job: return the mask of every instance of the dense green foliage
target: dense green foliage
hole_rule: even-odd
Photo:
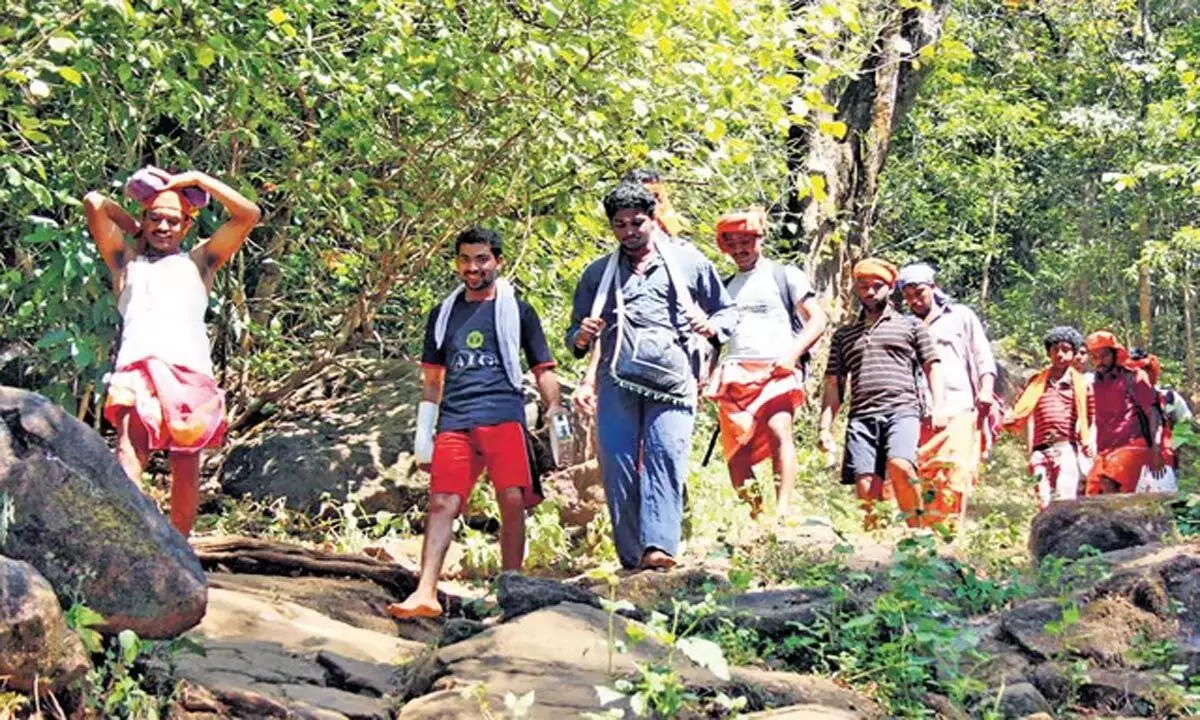
[[[212,308],[214,347],[228,383],[274,379],[311,359],[368,341],[390,353],[408,346],[435,294],[449,285],[446,243],[466,222],[498,225],[509,239],[508,269],[558,332],[574,275],[608,243],[597,200],[602,189],[630,168],[651,163],[684,182],[685,196],[705,199],[705,217],[779,186],[785,171],[779,150],[789,123],[785,100],[797,81],[787,73],[799,44],[783,3],[592,0],[585,2],[287,2],[271,7],[186,0],[55,2],[6,4],[0,16],[0,164],[4,165],[0,299],[8,357],[38,346],[21,366],[31,374],[18,380],[68,403],[85,396],[106,367],[116,320],[106,275],[84,230],[78,199],[90,188],[114,188],[141,163],[205,169],[232,182],[267,211],[249,246],[218,283]],[[220,215],[206,210],[201,229],[211,231]],[[843,21],[821,15],[835,33]]]
[[[1031,358],[1041,359],[1037,340],[1048,325],[1063,321],[1087,330],[1110,326],[1133,346],[1149,330],[1152,350],[1167,358],[1168,373],[1180,380],[1189,341],[1182,304],[1197,282],[1196,226],[1200,202],[1200,167],[1196,162],[1200,21],[1176,2],[1148,2],[1144,18],[1137,3],[1127,1],[1030,3],[1016,0],[1007,3],[965,2],[956,6],[948,30],[956,51],[944,53],[900,135],[885,177],[878,249],[899,257],[937,258],[953,291],[966,300],[987,307],[995,335],[1007,336]],[[1139,316],[1138,269],[1144,261],[1150,271],[1152,327],[1147,329]]]

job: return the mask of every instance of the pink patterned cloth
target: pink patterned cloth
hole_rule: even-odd
[[[146,430],[150,450],[164,449],[177,452],[198,452],[204,448],[219,446],[223,441],[227,426],[224,414],[224,393],[210,376],[176,365],[172,366],[157,358],[148,357],[120,368],[110,375],[105,417],[115,425],[123,412],[131,412]]]

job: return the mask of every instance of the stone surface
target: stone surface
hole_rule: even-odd
[[[600,604],[598,597],[590,591],[550,579],[525,576],[515,572],[505,572],[500,575],[498,582],[497,599],[506,621],[545,607],[564,602],[582,603],[599,608]]]
[[[701,600],[707,592],[725,593],[734,590],[724,570],[702,565],[693,567],[679,567],[668,573],[645,571],[630,572],[624,571],[618,574],[616,596],[617,600],[627,600],[641,610],[651,610],[668,608],[673,598]],[[606,581],[587,576],[583,576],[569,582],[587,589],[599,596],[608,597],[610,591]]]
[[[1115,671],[1100,669],[1089,669],[1085,680],[1079,688],[1078,693],[1079,700],[1082,705],[1105,712],[1141,715],[1143,709],[1149,707],[1154,693],[1155,682],[1153,676],[1147,673],[1126,671]]]
[[[439,641],[439,645],[444,647],[467,639],[484,631],[486,627],[482,622],[461,618],[450,618],[445,623],[442,636]]]
[[[324,650],[362,661],[389,664],[406,661],[417,654],[425,646],[392,635],[358,628],[330,618],[314,610],[280,598],[272,600],[256,594],[215,588],[210,593],[209,611],[202,622],[190,635],[206,642],[217,640],[256,641],[274,643],[294,652],[312,654]]]
[[[567,467],[544,478],[543,482],[548,495],[557,503],[560,520],[563,525],[571,527],[585,527],[599,514],[607,511],[602,479],[597,461],[593,460]]]
[[[739,627],[749,627],[754,629],[762,636],[779,641],[796,633],[794,623],[804,626],[811,625],[822,614],[831,609],[835,601],[829,590],[770,590],[730,596],[727,601],[728,610],[723,609],[711,617],[706,624],[713,628],[724,619],[734,620]]]
[[[11,388],[0,388],[0,492],[7,495],[15,511],[3,553],[34,565],[61,597],[75,597],[106,618],[100,629],[109,633],[129,628],[146,638],[172,637],[195,625],[204,614],[207,595],[204,572],[186,541],[123,472],[102,437],[41,395]]]
[[[397,697],[402,689],[401,684],[402,676],[398,667],[348,658],[329,651],[322,651],[317,654],[316,661],[326,670],[331,683],[341,688],[378,697],[388,695]]]
[[[1032,683],[1017,683],[1005,687],[999,698],[999,706],[1002,714],[1006,719],[1014,720],[1039,713],[1049,713],[1053,710],[1047,701]]]
[[[1166,504],[1172,496],[1149,494],[1145,495],[1111,495],[1084,498],[1074,501],[1052,503],[1034,518],[1029,539],[1030,552],[1036,561],[1051,555],[1066,558],[1077,558],[1083,546],[1090,546],[1101,552],[1106,552],[1159,542],[1170,535],[1174,527],[1171,513]]]
[[[1065,651],[1060,638],[1045,633],[1047,623],[1062,621],[1062,607],[1056,599],[1038,599],[1022,603],[1005,613],[1001,618],[1001,628],[1016,644],[1035,657],[1045,659],[1061,655]]]
[[[1002,615],[1001,628],[1024,650],[1041,659],[1057,658],[1067,654],[1091,660],[1101,666],[1119,667],[1130,663],[1129,654],[1141,639],[1153,641],[1171,637],[1174,628],[1152,614],[1138,608],[1118,594],[1098,598],[1083,605],[1076,623],[1068,624],[1057,634],[1048,631],[1047,626],[1062,620],[1062,607],[1057,600],[1043,599],[1023,603]]]
[[[49,583],[30,564],[0,556],[0,678],[6,688],[30,693],[36,684],[40,689],[57,690],[65,687],[85,674],[91,665],[79,638],[65,624],[58,599]]]
[[[496,626],[476,636],[437,651],[442,676],[432,685],[433,692],[406,703],[398,716],[404,720],[479,716],[479,701],[462,697],[461,689],[482,684],[492,708],[502,708],[505,692],[520,696],[532,691],[536,698],[529,716],[535,720],[571,717],[601,710],[594,686],[611,686],[607,633],[608,615],[592,606],[562,602]],[[722,681],[678,654],[676,670],[689,687],[747,695],[752,708],[806,705],[811,710],[829,713],[825,717],[877,717],[878,709],[869,701],[823,678],[734,667],[730,681]],[[616,677],[630,677],[636,670],[633,663],[662,661],[667,650],[649,639],[611,657],[612,669]],[[614,618],[616,638],[625,638],[629,620]]]
[[[284,599],[354,627],[425,643],[435,642],[441,635],[440,627],[435,623],[398,623],[386,615],[387,604],[397,601],[395,597],[377,584],[366,580],[343,578],[241,574],[237,573],[209,573],[210,589],[232,590],[269,599]]]
[[[1045,698],[1054,703],[1059,703],[1067,700],[1070,692],[1071,680],[1062,666],[1055,662],[1045,662],[1033,669],[1031,680]]]
[[[214,587],[208,614],[190,636],[204,645],[205,654],[179,654],[176,659],[177,674],[192,687],[199,688],[217,701],[229,717],[296,717],[323,720],[391,718],[401,682],[400,665],[418,656],[426,646],[387,634],[350,625],[288,600],[266,596],[259,590],[240,591]]]

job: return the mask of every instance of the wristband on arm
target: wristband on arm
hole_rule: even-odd
[[[434,437],[439,410],[439,404],[427,401],[421,401],[418,407],[416,426],[413,449],[418,464],[427,464],[432,462],[434,442]]]

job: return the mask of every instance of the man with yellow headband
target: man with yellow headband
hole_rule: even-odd
[[[1094,384],[1097,458],[1087,478],[1086,494],[1091,495],[1119,492],[1133,493],[1145,468],[1157,477],[1164,472],[1165,460],[1159,442],[1159,416],[1155,389],[1144,371],[1129,367],[1129,353],[1110,331],[1097,331],[1088,336],[1086,343],[1096,374]]]
[[[738,322],[726,348],[725,358],[710,382],[706,395],[718,404],[720,435],[732,485],[751,503],[757,515],[758,499],[747,497],[745,484],[753,475],[754,465],[771,457],[776,478],[778,517],[787,516],[798,470],[793,434],[794,414],[804,401],[804,386],[810,351],[825,330],[826,316],[804,271],[775,262],[762,255],[763,241],[768,229],[768,217],[761,207],[723,215],[715,227],[718,248],[735,262],[739,271],[724,283],[737,306]],[[792,338],[791,343],[783,343],[780,338]]]
[[[240,249],[262,214],[256,205],[228,185],[201,172],[170,173],[146,167],[132,177],[126,192],[143,206],[140,218],[135,220],[118,203],[93,190],[82,201],[90,231],[109,270],[123,321],[115,371],[110,376],[105,416],[117,430],[117,459],[132,481],[138,482],[152,450],[167,450],[172,480],[170,511],[172,523],[185,537],[190,533],[198,507],[200,451],[221,444],[225,430],[223,392],[216,386],[204,318],[216,272]],[[184,251],[181,245],[193,226],[195,213],[211,194],[231,215],[209,238]]]
[[[871,530],[877,523],[873,505],[879,500],[894,499],[910,526],[920,526],[924,500],[917,478],[916,461],[922,414],[921,395],[916,372],[925,372],[931,396],[931,426],[937,430],[946,427],[939,355],[926,326],[919,319],[897,312],[889,302],[898,274],[894,264],[870,257],[857,263],[853,270],[854,290],[863,308],[856,321],[839,328],[832,337],[826,373],[819,441],[821,448],[830,452],[834,444],[831,432],[832,422],[840,408],[847,382],[850,386],[850,405],[841,482],[855,485],[865,513],[864,526]]]

